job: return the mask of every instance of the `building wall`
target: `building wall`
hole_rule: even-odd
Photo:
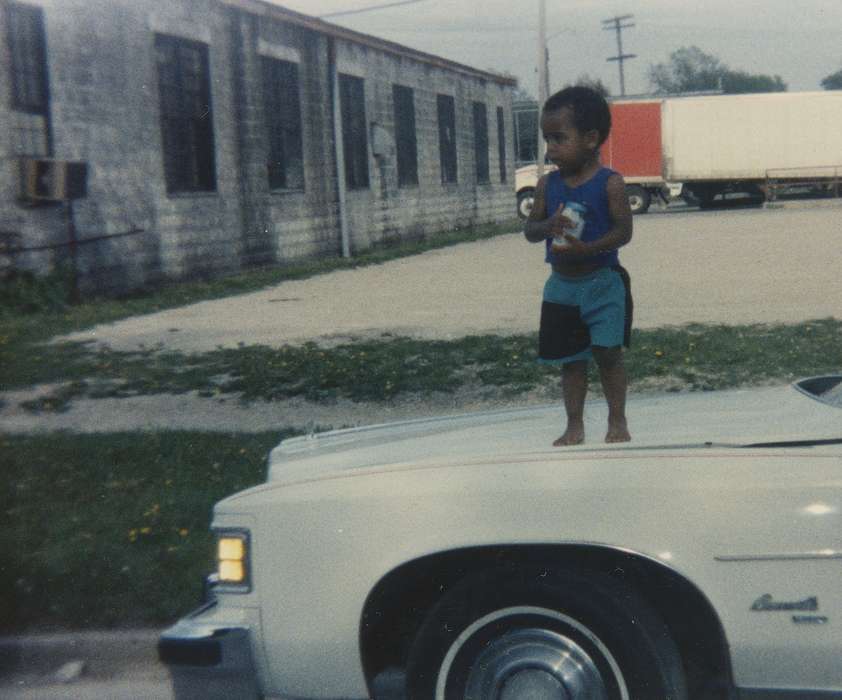
[[[20,200],[17,155],[47,156],[88,162],[88,196],[72,205],[79,240],[143,230],[78,246],[77,264],[84,290],[122,291],[166,280],[218,275],[256,265],[275,264],[303,258],[342,254],[330,81],[330,42],[334,42],[337,69],[364,78],[366,121],[394,134],[393,83],[413,88],[416,113],[419,185],[399,188],[395,155],[374,157],[369,136],[369,188],[347,192],[347,211],[352,253],[400,239],[430,236],[441,230],[512,219],[514,205],[511,86],[301,28],[265,14],[251,14],[213,0],[146,0],[27,0],[26,4],[43,8],[50,90],[49,129],[41,118],[12,110],[5,0],[0,0],[0,122],[12,127],[0,130],[0,231],[17,233],[23,247],[59,245],[68,237],[66,204],[31,206]],[[165,185],[155,40],[157,32],[208,45],[216,171],[216,192],[168,194]],[[267,175],[267,144],[260,57],[264,55],[298,62],[303,134],[304,188],[270,192]],[[454,95],[457,109],[458,184],[441,184],[436,103],[437,93]],[[475,175],[472,101],[483,101],[487,107],[490,184],[477,184]],[[65,247],[14,255],[17,267],[45,272],[69,256]],[[508,182],[499,182],[496,107],[505,109]]]

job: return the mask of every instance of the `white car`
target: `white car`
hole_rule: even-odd
[[[513,698],[627,700],[838,697],[842,688],[842,376],[806,378],[792,386],[638,398],[628,404],[633,443],[604,445],[605,404],[588,403],[587,443],[570,449],[550,447],[561,430],[561,407],[528,408],[338,431],[286,440],[271,453],[267,483],[226,498],[215,507],[212,525],[219,542],[219,563],[210,602],[163,633],[158,652],[171,669],[176,698],[403,698],[443,700],[509,700]]]

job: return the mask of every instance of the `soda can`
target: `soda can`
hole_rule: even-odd
[[[574,227],[565,229],[565,233],[571,235],[577,239],[581,239],[585,224],[585,214],[587,210],[585,205],[575,202],[568,202],[563,205],[562,214],[574,224]],[[568,246],[569,244],[562,234],[554,237],[551,247],[554,249],[562,249]]]

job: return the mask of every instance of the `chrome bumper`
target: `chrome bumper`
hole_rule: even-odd
[[[158,643],[159,660],[168,666],[172,679],[175,700],[206,700],[259,699],[261,695],[252,649],[251,633],[247,626],[228,625],[222,622],[203,618],[214,609],[217,603],[213,602],[204,606],[163,632]]]

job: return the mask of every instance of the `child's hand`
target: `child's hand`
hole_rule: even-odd
[[[582,241],[570,234],[565,233],[564,237],[566,244],[564,247],[554,251],[558,255],[565,257],[585,257],[592,255],[589,244]]]
[[[559,207],[553,215],[548,220],[549,227],[548,232],[548,237],[560,237],[565,235],[566,229],[574,228],[576,226],[568,217],[563,214],[563,207]]]

